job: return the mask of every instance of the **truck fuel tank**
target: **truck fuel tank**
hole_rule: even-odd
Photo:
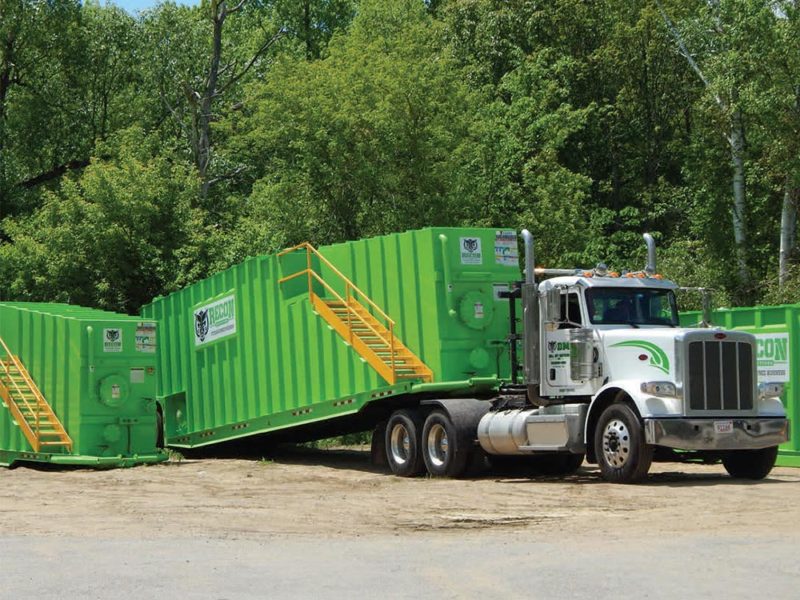
[[[583,433],[588,404],[562,404],[533,409],[517,409],[501,411],[492,411],[483,416],[478,425],[478,437],[480,445],[487,453],[495,455],[519,455],[537,452],[560,451],[567,451],[578,454],[585,452]]]

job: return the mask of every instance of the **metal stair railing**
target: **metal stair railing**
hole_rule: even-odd
[[[353,341],[353,318],[364,325],[386,344],[390,352],[390,367],[393,381],[397,378],[395,359],[396,350],[395,323],[378,305],[307,241],[278,253],[279,257],[304,249],[306,253],[306,268],[280,279],[279,284],[307,274],[309,297],[317,297],[313,290],[313,281],[317,281],[338,300],[342,303],[347,313],[347,326],[349,333],[351,346]],[[325,265],[345,284],[344,298],[318,273],[314,269],[312,265],[312,256],[315,256]],[[388,338],[373,327],[371,323],[356,311],[356,306],[364,306],[360,299],[376,312],[386,324],[381,323],[369,309],[365,307],[366,311],[388,332]]]
[[[5,355],[5,360],[0,359],[0,392],[4,391],[3,398],[16,421],[35,452],[39,452],[41,448],[42,407],[49,407],[48,403],[17,356],[12,353],[2,338],[0,338],[0,347]],[[72,441],[55,414],[45,408],[44,413],[46,417],[52,416],[52,420],[47,418],[48,425],[63,432],[64,446],[71,450]],[[34,418],[33,428],[19,407],[20,403]],[[25,385],[25,389],[21,388],[15,378],[20,377]],[[33,405],[27,396],[26,391],[32,395],[35,402]],[[16,372],[11,370],[12,364]],[[8,387],[13,385],[13,390]],[[4,379],[8,382],[7,386]]]

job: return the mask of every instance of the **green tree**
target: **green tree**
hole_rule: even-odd
[[[107,158],[93,160],[78,178],[65,178],[56,192],[46,192],[43,206],[29,217],[5,221],[2,226],[11,243],[0,246],[0,271],[5,297],[24,300],[60,301],[132,313],[154,296],[178,289],[198,276],[206,275],[203,259],[207,235],[197,210],[190,208],[198,185],[193,169],[172,156],[162,154],[158,139],[135,128],[121,132],[99,147],[97,153]]]
[[[251,85],[240,112],[226,124],[232,152],[253,168],[253,191],[245,203],[247,216],[241,226],[242,248],[270,249],[306,239],[324,243],[435,224],[461,223],[475,208],[463,180],[463,149],[470,139],[476,102],[441,42],[441,29],[417,1],[363,2],[347,36],[333,38],[325,58],[312,62],[287,56],[277,62],[264,81]]]

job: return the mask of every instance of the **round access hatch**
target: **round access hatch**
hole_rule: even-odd
[[[493,312],[493,304],[491,296],[478,291],[471,291],[464,294],[460,301],[459,308],[459,315],[463,323],[473,329],[479,330],[484,329],[491,323]]]
[[[121,406],[127,399],[129,395],[129,388],[128,383],[125,378],[119,375],[109,375],[101,380],[99,385],[100,401],[105,405],[114,408]]]

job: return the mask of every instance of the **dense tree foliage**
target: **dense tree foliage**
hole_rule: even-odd
[[[642,231],[652,231],[659,242],[662,271],[685,285],[714,287],[719,303],[800,302],[800,268],[797,264],[797,212],[800,199],[800,6],[795,0],[436,0],[203,0],[196,8],[164,3],[134,16],[112,5],[74,0],[0,0],[0,299],[57,300],[133,312],[154,295],[166,293],[255,253],[271,251],[304,240],[326,243],[431,225],[528,226],[537,236],[537,260],[551,266],[590,266],[601,260],[616,268],[639,268],[643,260]]]

